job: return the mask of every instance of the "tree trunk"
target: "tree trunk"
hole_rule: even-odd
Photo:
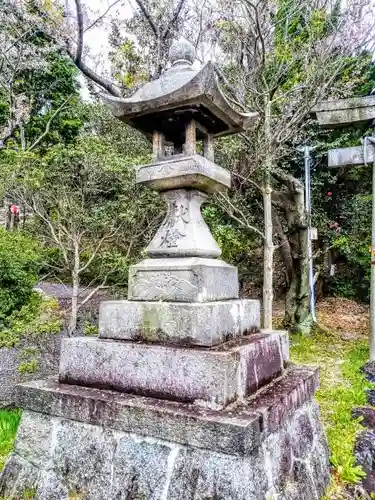
[[[264,186],[263,193],[264,217],[264,227],[265,231],[264,248],[264,265],[263,288],[263,327],[266,329],[272,329],[272,316],[273,294],[273,256],[274,252],[273,237],[272,210],[272,201],[271,199],[272,189],[269,184]]]
[[[292,259],[293,261],[293,270],[291,274],[291,278],[285,300],[285,316],[284,321],[286,326],[292,330],[306,334],[310,332],[312,324],[310,320],[309,303],[308,268],[307,243],[308,233],[307,228],[298,227],[295,234],[293,235],[294,247]]]
[[[266,92],[264,99],[264,108],[265,112],[264,125],[265,153],[266,157],[264,166],[262,190],[263,194],[264,220],[264,259],[263,292],[263,327],[266,329],[272,329],[273,284],[273,256],[274,252],[273,237],[272,204],[271,167],[272,169],[271,146],[272,137],[271,130],[271,105],[269,96]]]
[[[72,271],[72,290],[71,305],[71,309],[68,328],[68,335],[71,337],[77,328],[78,306],[79,282],[79,270],[80,266],[79,245],[77,239],[74,239],[73,246],[74,244],[74,263]]]
[[[287,191],[273,192],[273,200],[276,206],[283,212],[288,229],[285,233],[275,208],[273,215],[274,225],[280,247],[281,254],[286,273],[286,281],[287,289],[285,299],[285,311],[284,324],[288,329],[306,334],[310,332],[312,324],[309,309],[308,260],[307,244],[308,240],[308,227],[304,201],[304,186],[299,180],[288,174],[284,175],[277,176],[287,189]]]

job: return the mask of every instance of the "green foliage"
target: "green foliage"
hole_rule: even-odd
[[[26,347],[21,350],[20,355],[21,360],[18,366],[18,372],[21,374],[31,374],[37,372],[39,368],[39,363],[37,358],[39,354],[38,348],[33,347]]]
[[[205,220],[209,226],[212,233],[223,253],[223,259],[231,263],[236,263],[237,259],[244,253],[250,253],[254,248],[254,242],[244,230],[233,223],[225,212],[215,205],[210,205],[203,208],[203,215]]]
[[[4,45],[4,58],[0,56],[3,80],[0,86],[0,125],[5,125],[13,120],[18,123],[11,131],[11,135],[6,142],[6,147],[17,150],[33,148],[37,140],[37,147],[42,152],[51,145],[59,143],[70,143],[75,139],[83,123],[77,114],[77,105],[80,100],[79,91],[80,86],[77,77],[77,70],[70,58],[66,56],[44,31],[32,26],[40,21],[37,12],[33,12],[32,2],[5,2],[0,15],[0,36]],[[49,12],[49,19],[52,23],[52,12]],[[30,26],[25,26],[29,20]]]
[[[83,327],[83,331],[85,336],[97,336],[99,332],[97,323],[96,325],[87,320],[84,323]]]
[[[56,334],[62,330],[63,323],[58,303],[55,298],[43,298],[38,292],[33,292],[28,303],[23,306],[19,311],[14,311],[7,319],[7,326],[0,330],[0,347],[13,347],[19,345],[23,338],[39,340],[41,336]],[[24,348],[22,358],[27,363],[32,361],[32,357],[35,353]]]
[[[368,345],[366,341],[358,341],[353,344],[342,341],[340,337],[318,329],[311,337],[294,337],[291,352],[292,360],[306,364],[319,364],[321,371],[321,384],[316,396],[321,408],[321,415],[327,434],[330,452],[330,460],[334,470],[333,477],[335,481],[351,484],[359,482],[364,475],[363,470],[356,464],[353,452],[356,435],[362,428],[359,421],[352,419],[352,408],[356,406],[362,406],[366,404],[365,390],[371,386],[359,370],[368,359]]]
[[[37,372],[39,368],[39,364],[37,360],[33,359],[35,360],[27,361],[22,361],[18,366],[18,372],[22,374],[31,374]]]
[[[38,280],[38,271],[40,266],[41,250],[37,242],[29,237],[17,232],[11,232],[1,229],[0,232],[0,324],[4,325],[7,321],[7,317],[20,310],[23,305],[27,304],[31,296],[33,288]]]
[[[3,171],[4,181],[8,192],[16,199],[22,199],[28,204],[37,208],[37,216],[29,226],[34,235],[39,238],[47,249],[46,271],[50,272],[51,267],[61,269],[63,278],[69,276],[74,255],[73,241],[79,241],[80,264],[86,269],[80,274],[84,282],[95,284],[105,279],[107,284],[126,282],[127,269],[134,253],[142,248],[154,229],[152,221],[160,212],[163,203],[157,194],[135,184],[135,165],[149,162],[149,148],[145,140],[128,128],[116,123],[101,106],[84,106],[80,112],[82,117],[89,120],[86,131],[69,147],[59,144],[50,148],[41,158],[38,152],[7,153]],[[51,227],[55,227],[55,234],[51,235]],[[102,239],[99,251],[95,248]]]
[[[370,263],[372,198],[371,193],[371,167],[367,166],[330,171],[318,164],[317,168],[313,175],[313,224],[318,227],[320,236],[331,250],[336,266],[335,275],[327,280],[328,292],[333,294],[367,301],[369,297],[369,288],[371,268]],[[343,139],[349,142],[354,137],[350,135]],[[332,193],[329,197],[327,193]]]
[[[135,43],[135,42],[126,36],[121,40],[116,40],[113,33],[111,39],[116,48],[110,52],[111,63],[114,64],[117,70],[115,78],[127,88],[132,88],[146,82],[148,75],[142,67],[145,63],[145,61]]]
[[[20,411],[16,410],[0,410],[0,473],[3,468],[6,458],[12,449],[17,430],[21,416]]]

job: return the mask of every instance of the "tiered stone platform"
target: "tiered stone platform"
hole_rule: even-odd
[[[60,384],[53,380],[24,384],[20,389],[19,401],[24,410],[14,452],[9,458],[0,482],[0,494],[5,498],[23,498],[23,492],[35,491],[37,499],[50,500],[86,499],[229,500],[293,499],[304,500],[319,499],[329,481],[326,440],[320,425],[318,408],[311,399],[318,384],[317,371],[299,367],[289,367],[282,376],[254,396],[220,411],[197,408],[193,405],[124,394],[115,391]]]
[[[130,268],[128,301],[104,302],[101,306],[98,338],[71,338],[63,340],[58,379],[24,384],[19,389],[19,404],[24,411],[13,454],[9,457],[0,480],[0,497],[17,498],[31,490],[39,500],[260,500],[318,500],[328,481],[328,452],[313,395],[318,383],[318,373],[314,370],[289,365],[288,335],[280,331],[261,331],[259,301],[239,299],[237,269],[220,260],[221,251],[201,215],[200,207],[210,193],[228,188],[231,175],[213,162],[212,136],[241,131],[251,118],[232,110],[218,88],[211,64],[196,72],[191,66],[194,52],[189,44],[183,42],[172,47],[172,66],[160,79],[145,86],[152,99],[145,102],[142,88],[131,99],[117,100],[114,104],[116,114],[147,133],[150,126],[153,132],[154,162],[137,170],[137,180],[161,192],[168,205],[166,218],[147,249],[148,258]],[[164,140],[173,143],[176,151],[172,157],[165,157]],[[204,157],[196,153],[196,138],[202,138]]]

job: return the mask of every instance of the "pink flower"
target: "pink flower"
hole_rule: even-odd
[[[332,196],[333,193],[330,191],[327,193],[327,196]]]

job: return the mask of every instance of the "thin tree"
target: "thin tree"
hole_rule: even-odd
[[[264,229],[257,233],[262,235],[264,246],[263,320],[265,328],[272,328],[273,274],[273,257],[276,248],[280,248],[285,266],[288,283],[286,306],[290,325],[303,324],[308,316],[307,257],[306,249],[307,227],[304,206],[303,186],[300,180],[285,170],[285,162],[303,136],[308,123],[310,111],[317,101],[339,93],[350,93],[351,82],[342,83],[341,77],[345,71],[350,71],[353,60],[352,56],[365,48],[372,36],[371,28],[364,24],[363,9],[366,2],[348,2],[343,11],[338,3],[318,0],[308,1],[282,0],[275,2],[267,0],[242,0],[234,4],[224,1],[222,5],[223,20],[219,22],[216,37],[225,57],[222,62],[220,74],[224,85],[232,96],[232,103],[242,108],[258,111],[260,118],[254,130],[242,135],[243,147],[247,155],[246,161],[239,164],[235,162],[234,176],[238,179],[237,186],[259,190],[263,200],[264,220]],[[249,229],[249,222],[243,207],[247,199],[231,199],[227,196],[222,202],[230,214]]]

